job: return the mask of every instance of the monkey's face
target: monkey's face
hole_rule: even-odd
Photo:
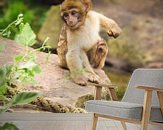
[[[83,22],[83,17],[79,10],[74,8],[75,9],[71,9],[62,13],[62,18],[67,25],[71,30],[75,30],[79,28],[82,24],[83,23],[82,20]]]

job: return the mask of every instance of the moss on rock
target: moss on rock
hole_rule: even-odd
[[[48,36],[50,38],[47,44],[51,46],[52,48],[56,48],[57,46],[58,40],[60,33],[60,32],[62,25],[62,21],[60,17],[60,11],[59,6],[52,6],[48,12],[48,14],[46,20],[43,25],[38,34],[38,38],[40,41],[44,41]]]

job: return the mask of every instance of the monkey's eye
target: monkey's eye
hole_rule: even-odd
[[[71,15],[76,16],[78,13],[79,12],[73,11],[72,10]]]
[[[68,13],[66,13],[63,15],[64,19],[67,19],[68,17]]]

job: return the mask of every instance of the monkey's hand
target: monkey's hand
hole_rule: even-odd
[[[91,73],[87,73],[88,82],[89,81],[93,83],[97,83],[97,85],[100,81],[100,77],[98,75]]]
[[[85,75],[81,74],[82,75],[77,75],[71,79],[75,82],[75,83],[82,86],[86,86],[87,84],[87,77],[86,79]]]
[[[101,14],[100,13],[94,12],[96,14],[100,21],[100,25],[102,29],[103,30],[107,32],[109,36],[114,36],[112,37],[116,38],[120,35],[121,31],[121,29],[118,25],[114,20],[107,17]]]
[[[108,31],[107,30],[108,35],[113,37],[116,38],[119,36],[122,31],[120,28],[121,27],[113,27],[113,28]]]

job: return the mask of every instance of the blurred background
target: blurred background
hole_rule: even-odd
[[[107,41],[109,48],[109,53],[106,61],[105,70],[108,75],[111,79],[113,83],[117,84],[118,86],[117,90],[119,99],[123,96],[129,77],[132,71],[137,68],[144,67],[153,67],[158,68],[163,67],[163,0],[137,0],[133,1],[129,0],[93,0],[93,9],[105,15],[110,18],[114,19],[120,26],[123,30],[123,31],[120,37],[116,39],[109,37],[104,33],[101,33],[102,37]],[[30,24],[37,35],[38,43],[37,45],[40,46],[47,36],[50,37],[48,44],[52,46],[55,53],[62,23],[61,18],[60,20],[59,6],[56,5],[61,2],[56,0],[0,0],[0,29],[4,28],[10,23],[17,18],[18,14],[23,13],[24,15],[24,21],[30,23]]]

